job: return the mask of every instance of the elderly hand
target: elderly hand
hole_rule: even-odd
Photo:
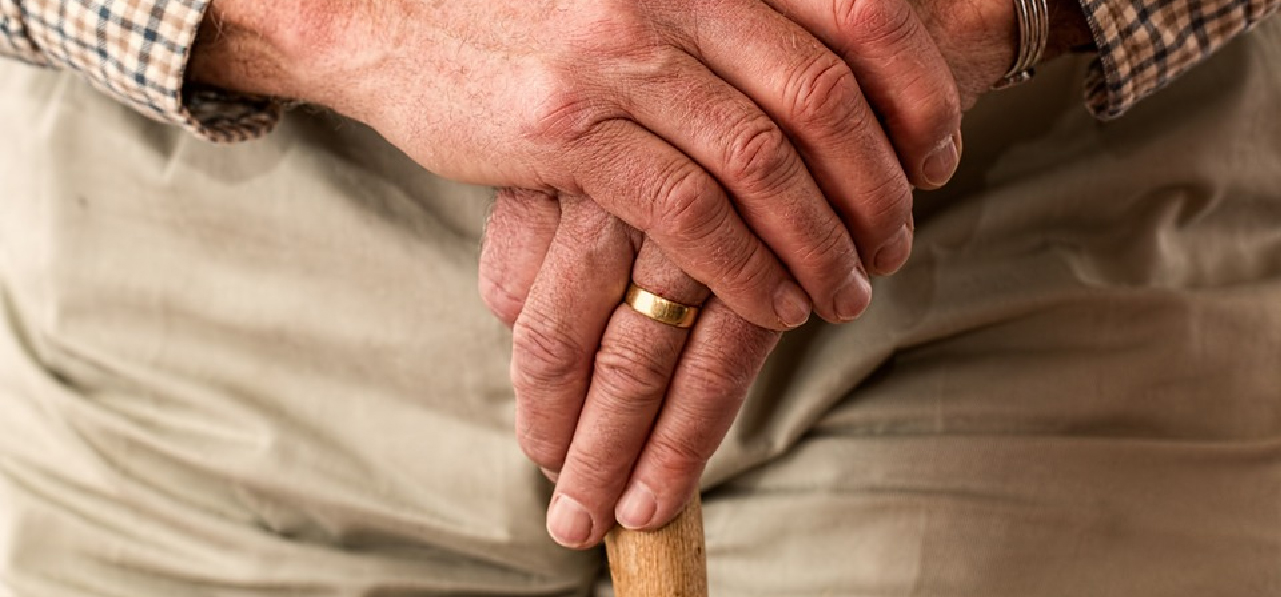
[[[728,430],[751,383],[780,334],[745,322],[716,297],[707,300],[708,290],[676,269],[653,243],[584,197],[553,197],[539,192],[501,190],[487,226],[481,265],[481,294],[495,313],[514,328],[513,383],[517,393],[517,432],[522,449],[557,482],[548,515],[548,531],[561,544],[579,549],[597,544],[616,521],[633,528],[654,528],[675,516],[693,493],[704,466]],[[702,308],[693,328],[687,330],[661,323],[619,303],[630,281],[663,297]]]
[[[931,188],[946,181],[955,167],[959,101],[947,66],[907,0],[810,0],[791,20],[780,0],[493,0],[465,2],[295,0],[265,3],[248,0],[214,0],[204,35],[193,56],[190,77],[195,81],[322,104],[368,123],[430,171],[457,180],[586,196],[648,237],[679,267],[756,325],[778,330],[799,326],[813,310],[833,322],[856,317],[870,299],[866,268],[884,274],[899,267],[909,251],[910,183]]]
[[[513,382],[517,390],[519,439],[527,454],[558,482],[548,518],[549,531],[565,546],[584,547],[595,544],[616,520],[631,528],[658,528],[674,516],[692,493],[705,463],[724,436],[750,384],[779,335],[738,318],[713,296],[691,334],[651,320],[618,303],[631,279],[655,293],[686,304],[699,304],[707,291],[678,272],[653,243],[579,196],[557,200],[544,193],[507,190],[500,192],[487,230],[481,266],[481,293],[493,312],[514,328]],[[935,17],[944,0],[923,0],[920,10],[929,30],[943,48],[966,107],[1003,75],[1013,58],[1013,14],[1009,4],[978,2],[951,6],[947,18]],[[1053,2],[1055,19],[1048,56],[1090,40],[1082,15]],[[825,42],[837,39],[812,4],[787,12],[791,18],[824,32]]]

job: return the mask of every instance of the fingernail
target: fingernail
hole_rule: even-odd
[[[912,246],[912,234],[910,226],[906,224],[895,234],[895,236],[878,250],[873,259],[873,266],[880,275],[887,275],[893,273],[902,267],[909,257]]]
[[[837,317],[844,322],[852,321],[862,314],[870,302],[872,292],[870,282],[861,269],[855,271],[848,281],[837,293],[834,306]]]
[[[564,495],[558,494],[552,501],[547,520],[547,529],[549,533],[556,542],[567,547],[582,547],[592,535],[593,523],[591,516],[579,503]]]
[[[616,518],[619,523],[626,528],[635,530],[648,525],[652,520],[657,510],[657,503],[655,495],[644,483],[634,482],[624,495],[616,508]]]
[[[545,477],[553,483],[557,482],[559,477],[559,473],[546,468],[540,468]]]
[[[949,181],[954,174],[959,164],[959,154],[958,141],[960,135],[958,131],[948,138],[925,159],[922,168],[922,172],[927,182],[935,187],[942,187]]]
[[[777,290],[775,296],[775,305],[776,315],[787,328],[795,328],[804,324],[809,318],[812,306],[804,292],[796,285],[789,281],[784,281]]]

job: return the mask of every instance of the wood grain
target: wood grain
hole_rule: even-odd
[[[606,536],[607,554],[616,597],[707,597],[706,561],[700,497],[696,495],[679,516],[665,527],[653,532],[631,531],[618,526]]]

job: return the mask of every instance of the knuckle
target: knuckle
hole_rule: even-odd
[[[712,180],[705,175],[692,163],[671,169],[660,178],[654,200],[650,201],[651,209],[649,220],[656,231],[683,245],[697,246],[718,231],[728,217],[726,202],[719,200],[719,193],[715,192]]]
[[[944,85],[935,92],[924,94],[929,104],[926,110],[931,115],[931,120],[940,128],[938,137],[949,135],[958,129],[961,125],[963,113],[959,93],[953,78],[947,77]]]
[[[941,140],[948,138],[961,126],[962,110],[955,81],[939,56],[939,69],[932,69],[923,63],[920,68],[903,73],[900,99],[881,113],[887,131],[894,131],[893,140],[906,161],[924,158],[924,153],[935,148]]]
[[[757,352],[754,337],[731,331],[726,340],[713,347],[707,347],[703,350],[685,357],[682,370],[681,391],[690,399],[682,401],[688,419],[708,420],[726,409],[737,409],[744,399],[755,372],[754,360]]]
[[[865,101],[860,101],[856,104],[850,105],[850,110],[845,116],[846,130],[851,131],[851,135],[866,139],[882,134],[883,128],[881,123]]]
[[[566,47],[572,58],[581,59],[582,52],[590,52],[598,56],[610,57],[631,55],[639,48],[646,48],[664,45],[661,37],[639,3],[617,0],[600,0],[582,4],[564,18],[574,19],[575,25],[566,29],[577,32],[573,38],[568,40]]]
[[[556,147],[577,146],[598,135],[606,124],[625,117],[622,111],[592,86],[554,68],[545,68],[538,72],[531,72],[526,83],[531,89],[529,96],[538,99],[529,103],[520,117],[522,137],[538,144],[549,144]]]
[[[662,476],[669,478],[681,478],[696,474],[712,456],[716,442],[704,442],[694,435],[661,434],[653,437],[649,449],[652,450],[653,465],[663,472]]]
[[[748,386],[753,381],[746,374],[738,372],[738,367],[734,365],[734,356],[722,355],[715,364],[698,361],[688,364],[685,372],[684,387],[693,396],[702,396],[701,401],[709,405],[714,404],[724,405],[728,402],[735,404],[742,400]]]
[[[559,470],[564,462],[572,434],[572,422],[563,417],[558,417],[556,412],[545,407],[542,401],[532,400],[517,391],[515,426],[517,444],[528,459],[541,467],[554,471]]]
[[[715,292],[728,297],[757,297],[764,289],[773,288],[777,283],[780,272],[767,248],[746,230],[743,235],[727,233],[735,213],[728,201],[716,201],[697,217],[692,216],[693,210],[683,210],[684,215],[672,215],[664,227],[673,254],[684,255],[692,270],[704,272],[702,281]],[[683,213],[674,208],[674,213]]]
[[[688,86],[691,60],[689,55],[670,45],[656,45],[652,43],[641,43],[628,47],[618,67],[619,75],[638,85],[658,86],[663,85],[675,85]]]
[[[628,76],[642,80],[669,80],[675,77],[684,56],[631,2],[592,2],[595,8],[571,17],[578,24],[570,29],[583,33],[568,38],[561,46],[562,52],[524,73],[521,84],[525,91],[524,96],[538,99],[529,103],[519,121],[526,137],[560,146],[576,146],[596,137],[605,123],[629,118],[618,94],[598,82],[603,76],[613,80]],[[591,56],[592,60],[584,61],[582,56]]]
[[[591,356],[586,347],[566,332],[564,327],[536,313],[526,313],[516,323],[513,333],[512,382],[516,389],[523,392],[544,391],[564,385],[566,381],[581,372],[582,364]]]
[[[871,198],[870,205],[863,218],[867,229],[883,235],[894,234],[906,222],[912,207],[913,199],[911,187],[901,170],[895,168],[869,188],[867,196]]]
[[[614,454],[592,453],[581,453],[576,450],[575,454],[566,460],[563,467],[568,470],[572,468],[576,486],[584,488],[584,494],[578,496],[583,503],[590,508],[593,501],[608,494],[614,494],[626,480],[626,471],[618,458]]]
[[[726,272],[723,276],[709,285],[714,287],[718,294],[728,297],[755,297],[765,290],[775,288],[779,282],[778,277],[779,271],[773,267],[772,254],[761,244],[745,239],[742,243],[726,244],[712,256],[722,267],[719,271]]]
[[[490,311],[494,315],[508,327],[512,327],[517,320],[524,305],[524,297],[518,295],[505,285],[504,280],[496,279],[488,268],[482,266],[478,283],[481,297],[483,302]]]
[[[793,258],[797,261],[792,265],[794,269],[804,269],[826,271],[832,271],[837,267],[844,267],[855,260],[855,251],[852,239],[844,227],[836,220],[831,220],[828,224],[817,229],[817,233],[811,236],[807,245]]]
[[[645,407],[646,399],[653,400],[661,399],[670,375],[670,369],[664,358],[641,346],[639,342],[611,342],[602,346],[596,357],[594,382],[601,384],[605,394],[624,404],[615,410],[634,410]]]
[[[858,44],[896,47],[904,45],[918,32],[919,22],[915,17],[914,10],[909,3],[901,1],[871,0],[842,0],[838,3],[836,16],[837,24],[841,31],[855,32]]]
[[[962,111],[961,101],[951,69],[911,3],[900,0],[840,0],[837,4],[837,18],[839,30],[851,32],[853,49],[869,59],[883,59],[906,66],[896,70],[898,96],[881,114],[889,128],[906,132],[906,137],[896,140],[901,147],[915,147],[918,143],[930,148],[960,127]],[[903,62],[904,56],[911,56],[911,61]]]
[[[908,90],[903,94],[911,98],[906,110],[901,114],[893,114],[887,118],[887,125],[893,127],[904,125],[916,125],[913,130],[920,130],[922,137],[921,142],[932,148],[934,144],[950,135],[960,126],[962,115],[959,96],[953,80],[950,76],[940,79],[925,71],[919,71],[905,76],[903,89]],[[901,123],[896,120],[909,120]]]
[[[768,117],[760,116],[751,118],[740,125],[731,137],[725,150],[725,163],[727,184],[742,193],[766,195],[774,193],[797,175],[798,160],[786,136]]]
[[[567,39],[560,59],[561,63],[571,65],[577,73],[584,69],[583,56],[591,56],[598,67],[607,69],[610,77],[631,78],[639,82],[675,81],[689,71],[681,66],[691,64],[690,55],[678,45],[693,46],[678,30],[661,26],[633,0],[598,0],[581,6],[580,14],[573,17],[578,25],[571,28],[582,33]]]
[[[822,131],[848,130],[852,122],[857,122],[856,112],[860,111],[863,102],[854,73],[840,58],[826,51],[802,67],[792,79],[787,88],[792,113],[802,126],[815,127]]]
[[[567,442],[555,439],[548,434],[541,425],[534,424],[518,428],[517,438],[519,447],[529,460],[540,467],[555,471],[563,466],[568,446]]]

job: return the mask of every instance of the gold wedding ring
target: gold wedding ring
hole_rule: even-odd
[[[642,315],[661,323],[683,329],[692,327],[698,315],[699,308],[678,303],[659,296],[640,287],[633,283],[629,287],[625,296],[623,302]]]

